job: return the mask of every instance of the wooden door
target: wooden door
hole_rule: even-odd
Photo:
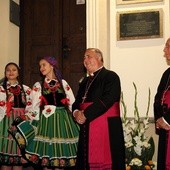
[[[20,0],[20,7],[21,5],[20,13],[21,17],[20,38],[20,64],[22,71],[23,82],[31,87],[35,82],[40,80],[38,63],[40,59],[44,56],[51,55],[57,58],[59,68],[60,68],[63,74],[64,79],[69,83],[73,90],[74,94],[76,94],[78,87],[78,83],[80,79],[84,74],[84,70],[82,62],[84,53],[86,48],[86,7],[85,3],[81,4],[77,4],[77,0],[30,0],[28,1],[24,0]]]
[[[75,94],[78,88],[78,83],[80,79],[84,74],[83,59],[86,46],[86,11],[85,4],[76,5],[76,0],[63,0],[63,31],[62,38],[63,46],[62,44],[63,49],[62,53],[63,61],[63,74],[65,79],[68,80],[74,92]]]

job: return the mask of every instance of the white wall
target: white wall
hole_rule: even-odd
[[[9,62],[16,62],[18,65],[19,59],[19,27],[18,27],[9,21],[9,0],[0,0],[0,19],[1,23],[0,36],[1,41],[0,42],[0,63],[1,61],[0,68],[0,80],[4,75],[4,69],[5,65]],[[19,3],[19,0],[15,0],[16,3]]]
[[[145,3],[126,5],[122,5],[116,6],[116,0],[110,0],[110,69],[114,70],[118,73],[120,77],[125,100],[128,108],[128,116],[133,116],[133,109],[134,93],[133,82],[135,82],[137,86],[138,90],[138,102],[139,110],[141,115],[145,115],[146,111],[148,92],[148,88],[152,89],[151,90],[151,105],[150,109],[149,116],[153,117],[153,106],[152,108],[154,98],[160,78],[165,69],[168,67],[165,60],[163,56],[163,50],[166,39],[170,36],[169,7],[169,1],[150,3]],[[116,28],[117,24],[116,19],[116,14],[118,11],[122,11],[152,9],[157,9],[162,7],[163,11],[163,38],[145,39],[119,41],[117,41],[117,32]]]
[[[87,12],[87,28],[86,26],[87,32],[87,48],[97,47],[98,48],[103,52],[104,56],[103,55],[104,61],[104,65],[108,68],[110,64],[110,59],[109,55],[110,51],[110,44],[109,46],[110,40],[109,23],[110,21],[109,16],[110,18],[109,7],[109,1],[107,0],[86,0]]]

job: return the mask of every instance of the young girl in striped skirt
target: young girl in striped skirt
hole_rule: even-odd
[[[8,130],[14,137],[27,160],[35,164],[39,165],[45,169],[56,169],[61,168],[74,167],[75,165],[77,153],[77,146],[79,135],[79,128],[72,117],[71,110],[72,103],[74,102],[74,96],[72,91],[70,87],[66,81],[62,78],[60,73],[56,65],[58,63],[54,57],[49,56],[41,59],[39,63],[40,69],[42,76],[42,82],[36,82],[33,87],[31,94],[32,100],[30,104],[26,109],[27,115],[25,119],[19,118],[14,121],[15,127]]]
[[[19,78],[20,69],[18,65],[15,63],[11,62],[6,65],[5,70],[5,76],[3,81],[1,85],[0,86],[0,165],[0,169],[3,170],[21,170],[23,165],[25,164],[26,166],[27,161],[22,157],[19,148],[16,143],[12,136],[8,134],[8,129],[9,127],[16,117],[25,115],[25,108],[28,103],[29,105],[30,99],[30,93],[31,89],[27,86],[22,84]]]

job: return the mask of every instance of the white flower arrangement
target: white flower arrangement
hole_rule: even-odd
[[[133,85],[135,90],[134,109],[134,118],[130,119],[127,118],[127,107],[124,101],[123,94],[123,92],[121,96],[121,102],[123,109],[123,114],[122,118],[124,135],[125,144],[126,164],[126,170],[152,170],[154,167],[152,160],[154,153],[155,147],[153,138],[151,137],[146,136],[146,132],[149,127],[149,118],[148,116],[150,104],[150,90],[149,88],[148,102],[146,114],[144,118],[140,118],[140,116],[137,104],[137,94],[138,94],[136,86],[134,82]]]

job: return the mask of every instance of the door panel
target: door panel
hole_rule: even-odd
[[[59,9],[59,5],[56,4],[54,0],[31,0],[27,1],[21,0],[20,2],[21,10],[21,14],[20,12],[21,17],[20,40],[20,64],[21,68],[23,71],[23,75],[22,75],[24,83],[30,86],[32,86],[35,82],[40,80],[38,63],[40,58],[46,55],[51,55],[56,56],[60,53],[56,53],[56,48],[60,47],[59,46],[59,33],[61,28],[56,27],[57,23],[59,20],[60,13],[58,9]],[[55,18],[54,16],[54,11],[57,10],[58,14]]]
[[[83,62],[83,58],[86,46],[86,11],[85,4],[78,5],[77,6],[76,1],[73,1],[63,0],[63,32],[62,36],[63,44],[63,73],[64,77],[70,84],[75,94],[78,88],[78,83],[80,79],[84,74],[84,68],[82,62]]]
[[[64,79],[70,84],[75,94],[76,94],[78,87],[78,82],[80,78],[84,75],[84,71],[82,63],[83,55],[86,48],[86,8],[85,4],[81,5],[76,5],[76,0],[31,0],[27,1],[23,0],[20,0],[20,12],[21,16],[20,37],[20,64],[22,71],[23,82],[31,87],[35,82],[40,80],[38,63],[41,57],[48,55],[51,55],[57,58],[59,68],[60,68],[63,74]]]

